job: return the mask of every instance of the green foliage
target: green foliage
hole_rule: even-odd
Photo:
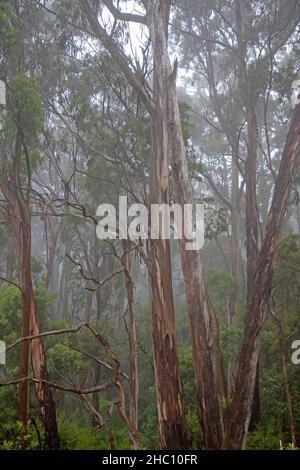
[[[18,387],[6,387],[0,388],[0,442],[7,438],[7,434],[5,428],[5,423],[9,427],[6,429],[10,429],[10,423],[14,423],[16,420],[16,415],[18,408],[19,399],[18,392]],[[12,370],[6,366],[3,372],[3,368],[1,365],[1,375],[6,373],[9,374],[13,374],[17,371]],[[0,448],[1,450],[1,443]]]
[[[209,204],[205,206],[206,210],[205,215],[205,236],[207,240],[215,240],[222,234],[227,232],[229,227],[229,215],[228,210],[223,207],[216,207]]]
[[[213,268],[208,268],[206,275],[206,280],[208,289],[211,297],[214,303],[216,309],[219,315],[226,324],[227,315],[228,307],[230,296],[238,291],[239,286],[233,278],[228,272],[223,271]]]
[[[274,309],[277,319],[281,326],[285,344],[281,344],[278,327],[276,323],[269,319],[264,330],[262,339],[260,364],[261,368],[261,382],[260,386],[262,417],[261,427],[249,437],[249,444],[253,448],[260,445],[265,447],[257,448],[279,448],[280,439],[284,448],[288,448],[291,440],[285,385],[283,377],[281,357],[280,352],[284,351],[287,357],[287,368],[290,391],[293,403],[293,410],[297,428],[295,433],[299,434],[300,410],[299,377],[299,367],[291,363],[290,356],[292,351],[290,347],[293,339],[298,339],[300,329],[299,316],[300,301],[299,297],[300,287],[300,257],[299,236],[289,235],[280,240],[273,280],[273,291]]]
[[[247,78],[247,82],[249,87],[248,94],[249,98],[253,100],[253,96],[258,96],[258,94],[264,93],[268,83],[269,77],[269,63],[263,58],[257,58],[256,60],[249,64],[247,72],[248,77]]]
[[[193,364],[192,359],[192,349],[190,345],[185,345],[180,347],[179,351],[180,365],[181,372],[185,398],[188,408],[195,411],[196,409],[196,392],[194,380],[194,370],[192,364]]]
[[[43,129],[43,105],[37,77],[28,75],[22,72],[20,72],[9,81],[8,88],[8,101],[6,113],[1,113],[0,134],[0,142],[6,150],[7,157],[0,163],[2,172],[8,174],[12,171],[13,159],[8,158],[11,154],[14,143],[17,129],[21,139],[22,150],[20,165],[20,173],[21,181],[27,173],[28,160],[29,160],[31,171],[37,169],[43,161],[43,157],[38,148],[39,140],[39,136]]]
[[[39,134],[43,128],[43,109],[41,93],[39,89],[38,80],[36,76],[28,76],[23,73],[18,73],[10,82],[10,89],[12,93],[12,113],[15,125],[20,126],[23,133],[26,144],[29,145],[35,143]]]
[[[210,290],[212,296],[216,302],[225,304],[223,303],[230,298],[228,297],[237,291],[239,287],[238,285],[231,275],[227,272],[218,270],[214,268],[209,268],[207,271],[206,281],[207,279],[207,285]]]
[[[8,284],[2,284],[0,287],[0,325],[1,337],[5,339],[6,341],[10,338],[15,338],[16,333],[20,330],[21,308],[21,297],[20,292],[18,288],[12,285]]]
[[[43,325],[46,324],[50,311],[52,305],[54,300],[54,295],[48,291],[48,290],[43,280],[37,280],[35,288],[35,294],[39,313]]]
[[[200,436],[201,435],[200,430],[199,422],[197,412],[197,404],[195,382],[194,378],[193,359],[192,347],[189,345],[180,346],[179,353],[181,376],[183,386],[185,407],[186,411],[186,417],[188,433],[188,437],[191,448],[195,449],[199,448]]]
[[[78,373],[82,372],[86,370],[86,363],[82,359],[80,355],[76,351],[72,351],[69,347],[63,344],[58,343],[48,350],[49,360],[55,364],[55,368],[61,372],[68,371],[72,370],[73,373]],[[52,368],[50,365],[50,371]]]
[[[4,56],[13,52],[16,53],[16,49],[18,44],[18,33],[16,29],[13,24],[14,17],[12,9],[12,5],[8,2],[1,2],[0,5],[0,49]]]
[[[260,427],[255,431],[249,434],[247,439],[246,448],[248,450],[279,450],[281,447],[280,442],[281,438],[278,431],[278,427],[271,422],[267,427],[263,429]]]
[[[183,136],[185,144],[188,145],[190,137],[191,129],[193,126],[191,122],[190,113],[191,109],[192,109],[190,105],[183,101],[179,101],[179,107]]]
[[[0,325],[1,339],[5,341],[8,345],[20,337],[22,313],[22,299],[20,291],[18,288],[10,284],[5,283],[0,285]],[[42,281],[38,281],[35,290],[37,305],[41,317],[42,329],[43,329],[53,301],[53,295],[49,293],[45,285]],[[19,351],[17,347],[7,353],[7,363],[4,369],[11,374],[15,374],[18,369],[18,357]]]
[[[82,424],[78,423],[73,419],[71,419],[64,414],[60,414],[58,418],[58,424],[61,446],[62,450],[89,450],[110,449],[109,444],[104,432],[96,431],[87,426],[83,426]]]
[[[281,309],[291,307],[296,310],[300,305],[300,246],[300,237],[296,235],[289,235],[280,241],[278,252],[277,261],[274,274],[273,285],[275,290],[276,302],[277,306]]]
[[[13,420],[0,424],[0,450],[19,450],[22,448],[22,444],[25,440],[27,443],[28,449],[35,450],[39,450],[41,446],[39,441],[39,437],[36,429],[32,423],[28,427],[27,432],[24,431],[23,425],[18,421]]]

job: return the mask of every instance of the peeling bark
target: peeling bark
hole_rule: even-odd
[[[254,390],[261,334],[265,319],[266,307],[270,299],[273,270],[282,222],[286,213],[292,185],[292,181],[300,151],[300,105],[296,105],[283,153],[274,189],[274,193],[263,240],[262,246],[259,252],[258,260],[249,302],[244,336],[242,344],[235,390],[233,401],[231,405],[226,447],[230,449],[238,449],[244,446],[250,421]]]
[[[219,346],[219,334],[216,316],[205,287],[202,275],[202,268],[199,254],[185,249],[186,239],[179,241],[181,259],[184,277],[188,311],[191,327],[194,364],[198,401],[199,415],[205,448],[218,448],[222,446],[224,434],[221,402],[225,396],[225,381],[222,366],[222,361]],[[167,38],[163,28],[158,26],[157,36],[159,40],[159,47],[156,52],[160,54],[162,81],[164,88],[163,96],[166,100],[164,104],[167,114],[163,116],[164,122],[156,122],[160,129],[167,127],[169,152],[173,178],[175,202],[183,206],[188,203],[192,203],[192,194],[188,172],[178,104],[176,85],[176,70],[172,70],[167,49]],[[155,24],[160,24],[158,19]]]
[[[158,409],[160,437],[162,449],[187,449],[188,447],[182,388],[180,378],[175,326],[175,321],[171,269],[170,240],[151,239],[149,253],[151,266],[150,271],[154,356]],[[165,92],[167,87],[166,52],[166,40],[169,18],[170,2],[155,0],[147,3],[147,20],[153,49],[154,75],[153,84],[155,108],[151,116],[152,132],[151,174],[150,193],[150,204],[169,204],[169,174],[170,150],[168,145],[167,96]]]

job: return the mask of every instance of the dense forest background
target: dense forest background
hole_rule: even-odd
[[[296,449],[300,442],[300,406],[299,365],[292,363],[293,342],[300,339],[300,199],[299,194],[300,104],[292,103],[292,82],[300,79],[299,0],[118,0],[48,0],[0,1],[0,339],[6,343],[6,365],[0,365],[0,449],[189,449]],[[178,240],[99,240],[96,235],[96,208],[103,203],[118,205],[118,197],[127,195],[129,203],[205,203],[205,243],[201,252],[186,251]]]

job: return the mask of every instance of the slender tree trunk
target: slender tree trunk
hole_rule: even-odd
[[[248,127],[247,148],[247,155],[245,172],[246,184],[246,239],[247,261],[247,287],[248,297],[250,297],[257,265],[258,247],[258,219],[256,193],[257,165],[257,120],[255,110],[253,105],[248,104],[248,110],[246,118]]]
[[[39,402],[42,421],[45,429],[46,442],[50,450],[51,449],[59,449],[60,445],[56,417],[56,408],[51,388],[47,383],[40,383],[35,385],[37,398]],[[48,381],[49,377],[47,368],[45,350],[42,342],[39,338],[32,341],[31,350],[31,360],[34,378],[36,378]],[[31,309],[31,334],[36,335],[41,334],[39,320],[34,292],[31,285],[31,288],[28,292],[28,297],[30,297]]]
[[[235,290],[230,294],[228,310],[228,328],[234,328],[236,324],[236,308],[239,297],[240,269],[240,224],[239,220],[240,212],[239,178],[239,170],[236,161],[238,157],[238,152],[232,152],[236,155],[232,159],[232,177],[231,200],[231,234],[230,241],[231,273],[232,277],[236,284]],[[235,369],[231,360],[228,363],[227,376],[228,392],[230,396],[233,390],[235,376]]]
[[[13,164],[12,178],[11,185],[0,173],[0,189],[5,198],[8,207],[7,214],[7,221],[11,230],[11,254],[12,258],[11,265],[11,273],[15,270],[21,279],[22,311],[22,319],[21,336],[25,337],[30,335],[30,312],[31,312],[29,299],[26,295],[25,268],[28,254],[26,241],[23,235],[23,231],[26,235],[26,221],[23,221],[20,213],[20,205],[18,197],[18,189],[20,186],[18,177],[19,171],[19,162],[21,150],[21,144],[18,134],[15,140],[12,156]],[[23,426],[23,434],[26,435],[29,416],[29,386],[28,381],[20,382],[19,389],[19,418]],[[20,347],[21,352],[20,357],[20,378],[27,378],[29,374],[30,341],[23,341]],[[1,147],[1,165],[5,162],[6,158]],[[22,442],[22,447],[26,448],[26,439],[24,438]]]
[[[194,366],[200,419],[204,442],[204,447],[210,449],[217,449],[222,447],[224,436],[223,418],[221,408],[221,402],[226,395],[225,379],[223,371],[221,353],[219,347],[219,337],[218,324],[215,312],[209,298],[204,283],[200,255],[192,251],[187,251],[185,247],[186,239],[179,240],[181,260],[184,278],[188,312],[191,328]],[[172,143],[172,172],[174,183],[175,202],[182,206],[192,202],[191,192],[189,184],[184,146],[181,129],[177,98],[174,91],[171,105],[176,113],[173,117],[171,133]],[[172,126],[176,121],[176,129]]]
[[[279,344],[280,352],[280,357],[282,372],[284,383],[285,392],[287,403],[291,442],[293,447],[297,447],[296,430],[296,425],[295,418],[293,410],[293,400],[290,387],[288,376],[288,369],[287,350],[284,331],[283,326],[276,314],[274,308],[271,308],[271,314],[277,329],[278,333]]]
[[[35,296],[31,276],[31,221],[28,207],[21,193],[19,193],[18,198],[20,205],[20,213],[22,224],[22,284],[23,318],[23,329],[28,331],[26,334],[37,335],[41,332]],[[59,439],[56,418],[56,409],[55,404],[50,386],[44,383],[35,384],[37,398],[39,402],[41,418],[45,429],[46,440],[47,444],[50,449],[59,449]],[[31,361],[34,378],[46,380],[49,380],[46,362],[44,347],[41,338],[37,338],[31,342]],[[21,352],[27,354],[21,360],[21,366],[24,362],[24,373],[27,366],[28,354],[29,345],[25,342],[27,347]]]
[[[288,414],[289,418],[289,422],[291,441],[293,447],[296,448],[297,444],[296,435],[296,424],[293,409],[293,401],[289,381],[288,377],[287,358],[286,349],[284,343],[284,339],[281,334],[280,345],[281,349],[280,353],[281,361],[282,372],[284,381],[285,392],[287,401]]]
[[[6,279],[12,279],[13,271],[12,258],[11,253],[11,249],[9,241],[8,242],[8,251],[6,259],[6,263],[5,274]]]
[[[59,278],[58,293],[56,301],[55,310],[55,315],[57,319],[61,319],[68,310],[69,298],[68,279],[69,281],[69,272],[68,259],[64,258],[61,263],[59,267],[60,274]],[[61,242],[63,248],[65,252],[68,252],[68,244],[65,240],[65,235],[63,234]],[[63,231],[65,230],[63,227]]]
[[[29,416],[29,385],[28,381],[20,382],[19,391],[19,408],[20,420],[22,423],[25,433],[27,428]],[[22,333],[22,337],[30,336],[30,315],[31,309],[30,300],[26,294],[26,286],[24,282],[24,274],[23,272],[22,281]],[[30,341],[24,341],[21,345],[20,370],[20,378],[25,378],[29,376]]]
[[[93,382],[93,386],[95,386],[99,385],[101,377],[101,368],[100,364],[96,364],[94,373]],[[95,411],[99,414],[100,412],[100,408],[99,393],[95,391],[92,395],[92,405]],[[92,415],[92,427],[95,428],[98,426],[98,421],[94,415]]]
[[[93,267],[93,271],[92,275],[97,279],[105,278],[112,270],[113,268],[112,258],[108,256],[104,256],[101,268],[99,268],[100,250],[99,241],[95,234],[93,249],[93,256],[94,262]],[[109,301],[111,294],[111,286],[107,284],[101,288],[96,290],[95,294],[96,296],[96,318],[97,322],[101,319],[107,305]],[[101,364],[96,364],[95,366],[93,382],[94,386],[99,385],[101,377]],[[92,404],[95,410],[99,413],[100,407],[99,392],[94,392],[92,396]],[[92,419],[92,424],[95,428],[98,424],[94,417]]]
[[[240,233],[239,214],[240,210],[239,197],[239,173],[238,166],[234,158],[232,158],[232,178],[231,201],[231,235],[230,242],[231,264],[231,273],[232,277],[238,286],[240,279]],[[228,322],[229,326],[234,326],[236,319],[236,306],[239,295],[238,289],[230,295],[228,315],[229,314]]]
[[[46,240],[47,256],[47,260],[46,269],[47,267],[46,276],[46,285],[48,289],[52,292],[54,292],[54,277],[55,257],[55,253],[57,241],[57,235],[55,236],[53,232],[52,223],[49,214],[46,213],[44,217],[45,217],[45,232]]]
[[[93,293],[89,291],[87,291],[86,296],[86,303],[85,307],[84,318],[87,323],[90,323],[91,316],[93,303]]]
[[[242,344],[234,397],[230,411],[230,420],[227,432],[227,448],[238,449],[244,446],[250,422],[254,391],[260,340],[265,317],[266,307],[270,299],[273,268],[282,223],[287,210],[288,202],[291,190],[292,181],[300,151],[300,105],[296,105],[282,157],[275,185],[273,197],[262,246],[259,253],[257,267],[249,301],[244,337]]]
[[[300,202],[297,203],[296,211],[297,227],[298,231],[298,235],[300,235]]]
[[[261,419],[260,395],[260,378],[259,363],[259,359],[258,359],[256,371],[255,385],[254,389],[251,416],[250,422],[248,431],[251,432],[255,431],[256,428]]]
[[[96,319],[98,322],[101,318],[103,310],[102,305],[102,299],[101,290],[97,288],[96,293]],[[93,386],[97,386],[100,382],[101,374],[101,365],[96,363],[95,367],[93,381]],[[92,405],[93,407],[96,411],[98,413],[100,412],[100,408],[99,393],[95,391],[92,395]],[[97,421],[93,415],[92,417],[92,426],[95,427],[98,425]]]
[[[130,397],[130,419],[135,428],[138,430],[138,374],[137,351],[137,338],[136,323],[134,301],[134,286],[131,274],[131,265],[130,244],[127,240],[123,240],[123,255],[122,259],[125,272],[125,281],[128,305],[128,309],[129,327],[125,326],[128,330],[129,346],[130,352],[129,375]]]
[[[31,268],[31,221],[29,195],[31,187],[30,174],[28,174],[28,185],[25,197],[21,188],[20,177],[20,161],[23,146],[25,153],[27,150],[22,139],[20,130],[18,128],[16,136],[13,158],[13,183],[15,200],[18,207],[18,214],[21,229],[20,234],[20,245],[22,249],[21,282],[23,317],[22,333],[26,336],[40,334],[39,316],[37,310],[35,295],[32,283]],[[36,384],[36,395],[39,402],[41,418],[45,429],[46,440],[47,444],[50,449],[59,449],[59,439],[56,418],[56,409],[52,394],[51,388],[45,383]],[[29,351],[31,355],[31,360],[34,378],[48,380],[48,374],[45,353],[41,338],[37,338],[30,343],[26,341],[22,344],[20,369],[22,377],[28,377],[29,367]],[[21,382],[20,395],[20,410],[21,418],[24,423],[28,420],[28,389]]]
[[[247,262],[247,304],[251,296],[257,264],[258,248],[258,219],[256,193],[257,179],[257,119],[254,106],[255,98],[253,97],[247,105],[247,114],[246,118],[248,127],[247,150],[247,156],[245,173],[246,181],[246,240]],[[254,430],[259,422],[261,414],[260,409],[259,364],[257,366],[251,417],[249,427],[250,432]]]
[[[256,109],[256,90],[248,77],[246,59],[246,43],[244,39],[244,23],[242,10],[242,6],[240,0],[235,0],[237,41],[239,54],[239,69],[240,73],[239,80],[240,88],[243,98],[246,111],[247,133],[247,155],[245,167],[246,193],[246,213],[245,217],[246,235],[247,273],[247,305],[249,306],[257,265],[258,249],[258,217],[256,193],[257,185],[257,145],[258,135]],[[260,419],[259,369],[257,364],[256,377],[252,408],[252,414],[250,422],[250,430],[254,430]]]

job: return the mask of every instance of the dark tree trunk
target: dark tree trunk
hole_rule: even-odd
[[[23,330],[28,334],[28,325],[30,335],[36,335],[41,334],[39,318],[34,290],[33,288],[31,274],[31,219],[28,205],[24,198],[22,192],[18,191],[18,198],[20,210],[21,225],[22,229],[21,233],[22,253],[22,279],[21,283],[22,291],[23,313]],[[51,449],[59,449],[60,446],[56,418],[56,408],[51,389],[49,385],[45,383],[39,383],[35,385],[36,392],[36,396],[39,402],[41,418],[44,426],[47,446]],[[33,374],[34,378],[48,381],[49,379],[46,362],[45,350],[41,338],[37,338],[31,342],[31,359]],[[26,347],[22,353],[25,356],[21,358],[21,366],[24,366],[23,375],[27,366],[29,345],[25,341]],[[25,397],[23,397],[21,402],[25,401]],[[28,375],[28,367],[27,369],[27,377]]]
[[[40,383],[35,385],[36,391],[36,395],[39,402],[41,418],[44,426],[47,445],[49,449],[59,449],[60,445],[56,417],[56,408],[51,388],[47,383]],[[48,381],[49,377],[47,368],[45,350],[42,342],[40,338],[39,338],[32,341],[31,350],[31,359],[34,378]],[[28,292],[28,296],[30,296],[31,308],[31,334],[36,335],[40,334],[40,328],[35,296],[32,288]]]

